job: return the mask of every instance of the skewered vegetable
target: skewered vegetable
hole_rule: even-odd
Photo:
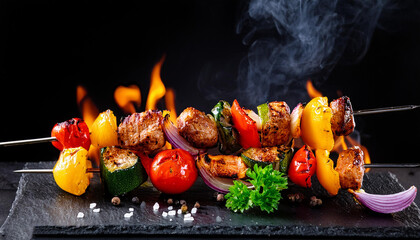
[[[88,150],[91,144],[89,129],[86,123],[82,119],[78,118],[73,118],[64,122],[58,123],[52,128],[51,136],[56,138],[58,140],[51,143],[60,151],[64,149],[71,148],[82,147]]]
[[[290,166],[288,170],[288,175],[291,181],[300,186],[307,188],[311,188],[311,177],[314,175],[317,168],[316,163],[317,163],[315,157],[313,153],[307,145],[305,145],[297,151],[292,160]]]
[[[101,149],[100,162],[101,172],[101,176],[108,191],[111,195],[122,195],[131,191],[138,187],[147,180],[147,174],[138,157],[131,151],[127,149],[122,149],[118,147],[106,147]]]
[[[329,157],[329,151],[325,150],[317,149],[315,152],[317,165],[316,170],[316,174],[318,179],[320,183],[327,191],[330,195],[334,196],[338,194],[338,190],[340,189],[340,179],[339,174],[334,168],[334,163]]]
[[[69,148],[65,149],[61,152],[58,160],[53,169],[53,173],[54,179],[59,187],[65,191],[78,196],[82,195],[86,190],[90,183],[89,177],[89,173],[86,172],[88,165],[87,154],[88,154],[87,150],[82,147],[75,148]]]
[[[291,114],[291,134],[293,138],[299,138],[301,135],[301,119],[304,108],[304,107],[300,102],[293,110]]]
[[[313,149],[322,149],[326,150],[331,151],[334,145],[334,140],[333,135],[331,129],[331,119],[332,115],[331,108],[328,107],[328,101],[326,97],[316,97],[309,102],[305,107],[303,111],[301,122],[301,130],[302,132],[301,137],[304,142]]]
[[[219,151],[223,154],[229,154],[234,153],[241,149],[241,147],[238,141],[239,136],[235,128],[233,128],[232,123],[231,107],[229,103],[225,101],[221,100],[214,107],[211,111],[215,120],[217,127],[219,135]]]
[[[190,154],[186,151],[181,149],[174,149],[170,150],[165,150],[160,152],[155,156],[152,164],[150,170],[150,179],[154,186],[160,191],[167,194],[179,194],[186,191],[193,185],[197,178],[198,174],[195,164],[194,160]]]
[[[116,118],[111,110],[107,110],[107,111],[100,113],[92,125],[90,130],[91,130],[90,138],[91,138],[92,145],[98,148],[101,148],[109,146],[114,146],[118,145],[118,130]]]
[[[232,105],[231,111],[232,115],[232,119],[235,129],[237,129],[239,133],[239,142],[241,146],[245,149],[252,147],[261,147],[260,139],[257,128],[256,122],[250,118],[240,106],[237,100],[235,99]]]

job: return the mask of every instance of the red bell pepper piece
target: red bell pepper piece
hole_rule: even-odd
[[[239,142],[241,146],[245,149],[252,147],[261,147],[261,144],[257,128],[256,122],[250,118],[240,106],[236,99],[235,99],[232,105],[231,110],[233,125],[239,133]]]
[[[64,149],[71,148],[82,147],[89,151],[91,143],[89,129],[86,123],[82,119],[78,118],[73,118],[64,122],[58,123],[53,127],[51,134],[52,137],[56,137],[58,141],[53,141],[52,144],[60,151]]]
[[[138,151],[133,151],[139,158],[142,164],[146,171],[146,172],[150,177],[150,173],[152,162],[153,162],[153,158],[151,158],[146,154],[144,152]]]
[[[306,144],[302,148],[297,151],[292,160],[289,167],[288,174],[291,181],[300,186],[307,188],[311,188],[311,176],[313,176],[316,171],[316,159],[313,153],[310,148]]]

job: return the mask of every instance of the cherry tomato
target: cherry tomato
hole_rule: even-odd
[[[235,99],[233,103],[231,108],[232,120],[234,126],[239,133],[239,142],[241,146],[245,149],[252,147],[261,147],[257,126],[256,122],[250,118],[240,106],[236,99]]]
[[[88,150],[91,144],[89,129],[86,123],[82,119],[78,118],[73,118],[61,123],[57,123],[53,128],[51,134],[52,137],[56,137],[58,141],[53,141],[52,144],[60,151],[64,149],[71,148],[82,147]]]
[[[154,158],[150,168],[150,178],[153,185],[160,191],[167,194],[179,194],[189,189],[197,179],[198,173],[193,157],[186,151],[181,149],[173,149],[169,150],[165,150],[158,153]]]
[[[289,167],[288,174],[291,181],[300,186],[307,188],[311,187],[311,178],[314,174],[316,170],[316,159],[313,153],[310,148],[306,144],[302,148],[297,151],[292,160]]]

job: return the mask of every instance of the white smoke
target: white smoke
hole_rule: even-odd
[[[338,62],[351,63],[359,61],[365,54],[369,46],[370,40],[382,10],[387,1],[374,0],[370,1],[326,1],[316,0],[310,1],[280,0],[251,0],[247,10],[239,21],[237,27],[237,33],[243,35],[243,43],[249,47],[248,53],[240,63],[236,83],[229,85],[234,89],[226,89],[212,92],[208,98],[222,98],[227,96],[236,96],[244,105],[255,106],[265,101],[286,100],[292,108],[299,102],[307,100],[306,92],[304,86],[309,77],[320,83],[327,78],[334,67]],[[217,80],[207,71],[201,78],[198,84],[214,90],[221,85],[212,85],[225,81],[231,81],[231,79]]]

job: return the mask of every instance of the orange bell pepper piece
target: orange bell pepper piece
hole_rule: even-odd
[[[87,159],[88,151],[82,147],[72,148],[64,149],[60,154],[60,156],[53,170],[53,175],[56,182],[59,187],[65,191],[78,196],[82,195],[86,190],[90,183],[89,175],[90,174],[86,172],[87,168],[88,161]]]
[[[316,97],[311,100],[305,107],[302,114],[301,125],[301,137],[304,142],[312,149],[322,149],[326,150],[331,151],[334,145],[334,139],[331,127],[332,110],[328,105],[328,101],[327,97]]]
[[[322,186],[326,189],[329,194],[333,196],[338,194],[338,190],[342,187],[340,185],[339,174],[334,168],[334,163],[329,157],[329,151],[320,149],[317,149],[315,152],[317,165],[316,170],[316,174],[319,181]]]

